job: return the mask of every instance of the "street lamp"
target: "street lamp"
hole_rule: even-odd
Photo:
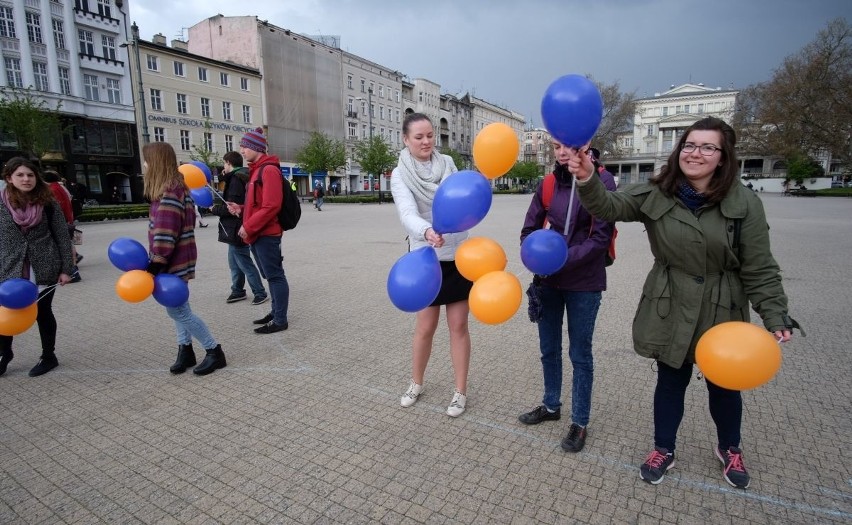
[[[137,81],[138,83],[138,97],[142,123],[142,136],[144,144],[148,144],[150,141],[145,104],[144,88],[143,87],[139,48],[139,29],[134,21],[131,27],[132,38],[132,42],[127,42],[120,45],[120,47],[125,48],[133,45],[135,56]]]
[[[373,144],[373,139],[372,112],[372,96],[373,90],[371,86],[367,91],[368,95],[367,102],[367,107],[369,134],[369,142],[371,149]],[[374,191],[374,185],[370,177],[370,185],[371,193],[375,192]],[[381,192],[380,181],[379,184],[379,201],[381,204]],[[363,97],[357,97],[356,100],[364,100]],[[379,181],[378,177],[376,180]]]

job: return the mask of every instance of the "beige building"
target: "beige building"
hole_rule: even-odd
[[[552,143],[552,137],[546,129],[529,126],[524,132],[524,139],[521,146],[523,161],[536,163],[539,167],[541,175],[551,172],[554,166],[555,158]]]

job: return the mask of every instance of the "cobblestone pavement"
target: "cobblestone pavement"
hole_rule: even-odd
[[[526,319],[526,300],[512,320],[493,327],[471,319],[473,350],[467,413],[455,420],[443,414],[454,390],[446,327],[439,328],[422,398],[413,408],[401,409],[399,399],[408,382],[413,315],[394,310],[385,293],[386,272],[407,247],[393,205],[326,205],[321,214],[304,204],[302,223],[284,238],[285,267],[291,285],[290,330],[273,335],[254,335],[251,321],[266,314],[270,305],[225,304],[230,289],[225,246],[216,241],[216,224],[196,230],[200,255],[197,279],[191,283],[191,305],[210,326],[227,354],[228,367],[204,378],[167,372],[176,352],[173,324],[152,298],[136,305],[123,302],[112,291],[119,274],[106,257],[108,242],[122,235],[145,241],[145,220],[84,225],[82,282],[59,289],[54,304],[59,324],[58,369],[37,379],[26,375],[38,359],[39,340],[35,328],[15,339],[16,357],[0,381],[0,523],[751,523],[852,523],[852,420],[850,346],[852,267],[852,199],[795,199],[765,194],[774,252],[781,265],[792,312],[808,333],[785,345],[783,367],[773,382],[745,394],[743,449],[753,482],[747,492],[727,486],[713,452],[714,434],[703,384],[693,380],[679,437],[678,464],[658,487],[640,481],[637,468],[652,447],[651,403],[655,375],[650,362],[635,355],[630,344],[630,323],[651,258],[641,224],[619,224],[618,260],[611,269],[594,340],[597,370],[588,443],[581,454],[564,453],[559,446],[569,418],[532,427],[521,426],[516,416],[539,403],[542,386],[535,325]],[[518,234],[530,196],[495,196],[490,214],[472,233],[496,239],[507,251],[510,269],[526,285],[531,277],[520,263]],[[564,392],[570,393],[570,374],[566,372]]]

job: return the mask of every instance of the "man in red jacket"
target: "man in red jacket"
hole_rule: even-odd
[[[288,326],[289,285],[284,271],[281,244],[283,231],[277,219],[278,213],[283,203],[283,180],[278,157],[266,154],[267,143],[261,127],[246,133],[240,141],[240,153],[248,163],[249,177],[244,205],[228,203],[229,210],[236,214],[243,213],[243,223],[237,234],[250,246],[258,265],[262,276],[268,281],[272,308],[271,313],[253,322],[262,326],[255,329],[255,333],[266,334],[287,330]]]

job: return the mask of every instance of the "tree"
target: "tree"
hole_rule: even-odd
[[[12,138],[17,144],[19,150],[25,155],[32,159],[41,159],[48,151],[62,151],[62,145],[61,139],[71,126],[64,126],[60,115],[61,101],[57,102],[56,107],[52,109],[45,100],[37,96],[31,88],[26,89],[3,87],[0,91],[0,132]]]
[[[209,167],[214,166],[221,166],[222,162],[218,154],[215,150],[208,148],[208,144],[206,138],[202,142],[200,146],[196,145],[192,145],[192,151],[189,159],[202,162]],[[204,125],[204,134],[211,133],[212,127],[210,119],[206,117]]]
[[[593,146],[599,149],[602,155],[606,154],[616,156],[630,153],[622,150],[618,144],[618,136],[622,133],[631,129],[636,107],[636,92],[622,93],[619,82],[615,82],[608,85],[601,82],[595,82],[600,92],[603,103],[603,117],[593,140]]]
[[[747,147],[761,147],[765,153],[791,158],[804,152],[814,156],[824,149],[841,160],[852,161],[852,28],[844,18],[837,18],[828,23],[814,40],[797,53],[786,58],[768,82],[749,87],[738,98],[734,121],[735,128]]]
[[[798,185],[801,185],[805,179],[812,179],[824,176],[824,168],[816,161],[803,153],[797,153],[787,159],[787,177],[792,180]]]
[[[446,148],[440,152],[444,154],[450,156],[453,160],[455,165],[459,170],[463,170],[468,168],[468,162],[464,156],[458,151],[451,148]]]
[[[369,139],[359,141],[355,143],[353,155],[355,160],[360,166],[363,172],[370,174],[383,174],[395,167],[397,163],[397,155],[392,152],[389,145],[379,136],[375,136]]]
[[[515,164],[505,176],[524,181],[524,185],[532,186],[535,180],[542,174],[539,166],[536,162],[530,161],[523,161]]]
[[[336,140],[321,132],[312,132],[303,148],[296,152],[296,162],[301,168],[309,173],[322,172],[333,173],[346,165],[346,155],[345,146],[342,141]]]

